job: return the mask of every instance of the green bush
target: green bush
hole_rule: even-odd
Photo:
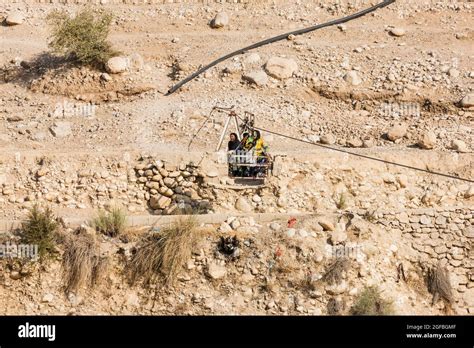
[[[56,253],[55,247],[56,233],[58,228],[58,224],[53,214],[52,210],[48,207],[44,209],[40,209],[38,205],[34,205],[30,210],[26,219],[22,224],[19,233],[22,243],[38,246],[38,255],[41,262]]]
[[[100,210],[97,215],[92,222],[92,226],[96,229],[96,231],[111,237],[115,237],[122,233],[125,229],[126,225],[126,215],[121,208],[114,208],[109,212]]]
[[[80,11],[76,16],[71,18],[65,11],[53,11],[47,17],[47,21],[52,29],[52,40],[49,44],[50,48],[56,53],[75,60],[79,63],[85,65],[102,66],[112,57],[118,55],[118,52],[114,50],[107,39],[113,17],[111,13],[107,12],[95,12],[91,9],[87,8]]]
[[[351,309],[351,314],[356,315],[389,315],[393,314],[392,303],[382,298],[381,294],[377,286],[371,287],[366,287],[359,295],[356,300]]]

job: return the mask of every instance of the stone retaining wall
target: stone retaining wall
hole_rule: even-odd
[[[472,299],[474,295],[474,253],[471,245],[474,240],[474,208],[460,207],[451,207],[453,208],[422,209],[393,212],[376,212],[373,217],[377,223],[386,227],[388,231],[397,231],[402,233],[404,238],[408,239],[413,249],[419,252],[418,256],[408,260],[414,263],[420,262],[435,265],[439,262],[444,263],[450,272],[453,289],[457,292],[456,298],[461,300],[460,306],[467,309],[469,313],[474,313],[474,305]]]

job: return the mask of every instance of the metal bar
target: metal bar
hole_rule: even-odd
[[[224,128],[219,141],[218,145],[216,149],[216,151],[220,151],[219,150],[221,146],[227,131],[230,120],[230,118],[232,117],[228,116],[227,120],[226,120]]]

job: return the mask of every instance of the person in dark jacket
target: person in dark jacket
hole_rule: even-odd
[[[230,139],[228,143],[228,151],[232,151],[237,150],[240,144],[240,141],[239,141],[236,133],[231,133],[230,135]]]

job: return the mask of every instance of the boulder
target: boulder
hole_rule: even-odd
[[[212,263],[208,265],[206,274],[212,279],[216,280],[225,277],[225,276],[227,272],[225,267],[223,266],[218,265],[214,263]]]
[[[255,70],[257,71],[252,71],[248,73],[243,75],[242,79],[258,86],[265,86],[268,82],[268,76],[264,71],[260,70]]]
[[[469,149],[465,142],[461,140],[452,140],[451,147],[454,150],[461,153],[468,153],[469,151]]]
[[[126,58],[122,57],[113,57],[108,60],[106,64],[106,69],[108,73],[115,74],[122,73],[126,71],[128,67],[128,61]]]
[[[334,135],[329,133],[329,134],[322,135],[320,139],[320,142],[323,144],[331,145],[335,144],[336,140],[335,136]]]
[[[266,62],[265,68],[268,74],[273,77],[280,80],[290,78],[298,69],[298,65],[293,59],[289,59],[278,57],[272,57]]]
[[[460,101],[460,105],[467,108],[472,107],[474,106],[474,93],[469,93],[471,94],[468,94]]]
[[[8,15],[5,20],[5,23],[10,26],[19,25],[23,23],[24,21],[24,17],[21,13],[17,12],[16,12]]]
[[[358,72],[353,70],[354,71],[350,71],[344,76],[344,80],[348,83],[354,86],[360,85],[362,82],[362,80],[359,75]]]
[[[149,204],[152,209],[164,209],[168,207],[171,203],[171,198],[165,196],[159,195],[154,195],[150,197]]]
[[[406,124],[396,124],[398,125],[394,125],[387,133],[387,138],[392,141],[395,141],[404,137],[407,133],[407,131],[408,129]]]
[[[61,138],[69,136],[72,133],[71,128],[71,123],[69,122],[55,122],[49,129],[53,136],[58,137],[56,138]]]
[[[428,131],[424,133],[418,143],[418,146],[423,149],[432,149],[435,147],[436,143],[436,136],[433,132],[429,131]]]
[[[228,25],[229,23],[229,17],[227,13],[225,12],[219,12],[214,18],[211,22],[211,27],[214,28],[221,28]]]
[[[235,204],[235,208],[240,211],[243,212],[251,212],[253,209],[249,202],[243,197],[239,197],[236,202]]]
[[[260,62],[261,58],[259,54],[257,53],[252,53],[248,55],[247,55],[244,60],[244,63],[250,65],[256,64]]]
[[[352,138],[348,140],[347,139],[346,145],[353,148],[358,148],[363,146],[363,143],[360,139],[356,138]]]
[[[406,34],[406,30],[403,28],[397,27],[393,27],[389,32],[392,36],[401,37],[405,35]]]
[[[335,227],[333,221],[332,223],[329,219],[322,217],[318,220],[319,225],[326,231],[334,231]]]

